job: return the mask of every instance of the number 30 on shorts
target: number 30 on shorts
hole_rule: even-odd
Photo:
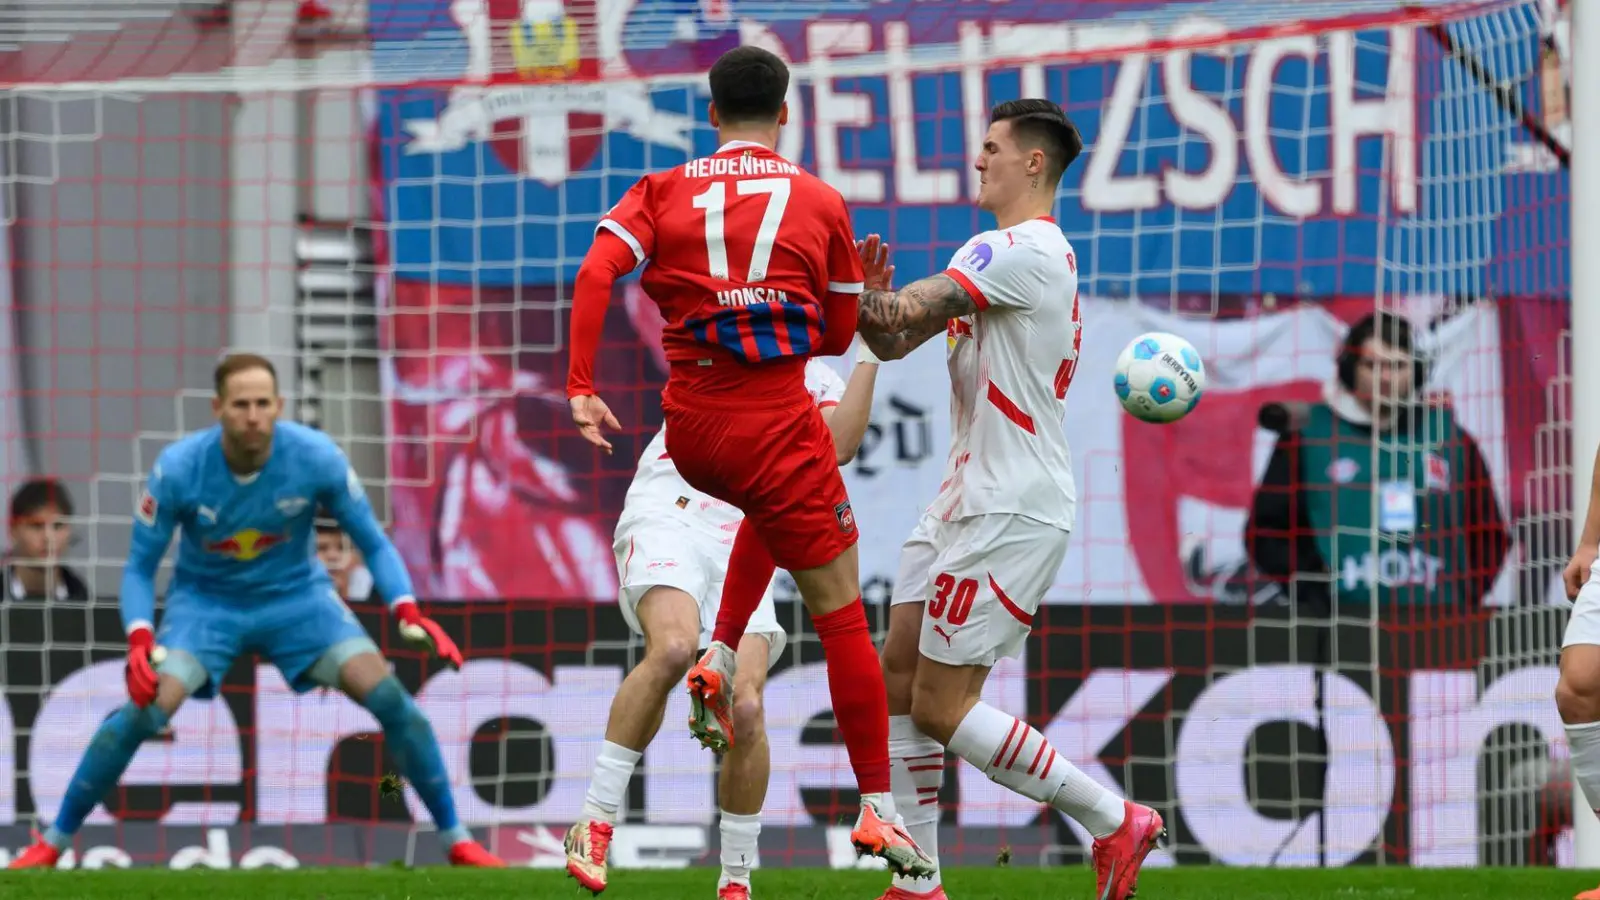
[[[934,580],[935,593],[927,608],[928,615],[935,619],[941,619],[953,626],[963,625],[970,615],[979,587],[977,582],[974,578],[957,579],[949,573],[941,573]]]

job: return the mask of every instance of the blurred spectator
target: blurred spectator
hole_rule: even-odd
[[[338,595],[348,602],[361,602],[372,598],[373,581],[370,572],[365,566],[360,552],[331,517],[324,515],[317,517],[315,528],[316,550],[317,555],[329,572]]]
[[[1458,610],[1477,609],[1501,571],[1511,540],[1477,441],[1458,425],[1449,407],[1423,398],[1428,363],[1416,353],[1411,325],[1402,318],[1381,313],[1366,317],[1351,328],[1337,358],[1337,374],[1326,386],[1322,403],[1267,405],[1260,421],[1280,435],[1253,501],[1244,539],[1255,577],[1249,579],[1259,602],[1266,590],[1327,610],[1333,601],[1370,602],[1375,594],[1385,604],[1446,604]]]
[[[0,577],[4,580],[4,597],[10,599],[71,600],[86,601],[89,597],[87,586],[79,575],[60,562],[60,556],[72,539],[72,527],[68,520],[73,516],[73,503],[64,486],[57,479],[41,478],[27,481],[12,496],[10,502],[10,545]]]

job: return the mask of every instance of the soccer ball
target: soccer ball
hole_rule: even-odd
[[[1117,395],[1125,410],[1136,418],[1150,423],[1170,423],[1182,418],[1198,404],[1206,384],[1204,365],[1197,351],[1189,342],[1173,333],[1151,332],[1136,337],[1117,358],[1114,386]]]

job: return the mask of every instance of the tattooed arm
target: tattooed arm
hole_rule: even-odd
[[[897,291],[864,290],[859,297],[858,329],[872,351],[884,360],[901,358],[931,337],[945,330],[950,319],[976,312],[979,307],[967,290],[947,275],[939,274],[915,282]]]
[[[896,334],[885,334],[861,332],[861,338],[879,359],[886,361],[902,359],[931,338],[947,330],[947,322],[930,322],[917,329],[903,331]]]

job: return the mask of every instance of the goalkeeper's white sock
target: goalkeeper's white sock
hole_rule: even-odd
[[[621,808],[624,803],[629,782],[636,766],[642,757],[642,753],[606,740],[597,758],[583,806],[582,813],[585,819],[601,821],[614,824],[618,821]]]
[[[1568,736],[1573,779],[1583,791],[1584,799],[1592,808],[1600,809],[1600,722],[1593,723],[1565,724],[1565,731]]]
[[[949,745],[950,750],[984,772],[991,780],[1038,802],[1047,803],[1078,821],[1096,838],[1108,837],[1119,828],[1124,818],[1124,807],[1121,799],[1060,756],[1042,734],[1017,718],[979,701],[962,721]]]
[[[722,810],[719,825],[722,873],[719,880],[719,889],[734,881],[749,886],[751,868],[757,863],[759,833],[761,825],[760,814],[733,814]]]
[[[937,866],[938,860],[939,791],[943,783],[945,748],[916,729],[909,715],[893,716],[889,717],[889,746],[891,785],[901,820],[910,836]],[[942,884],[938,870],[925,878],[894,876],[893,886],[912,893],[929,893]]]

